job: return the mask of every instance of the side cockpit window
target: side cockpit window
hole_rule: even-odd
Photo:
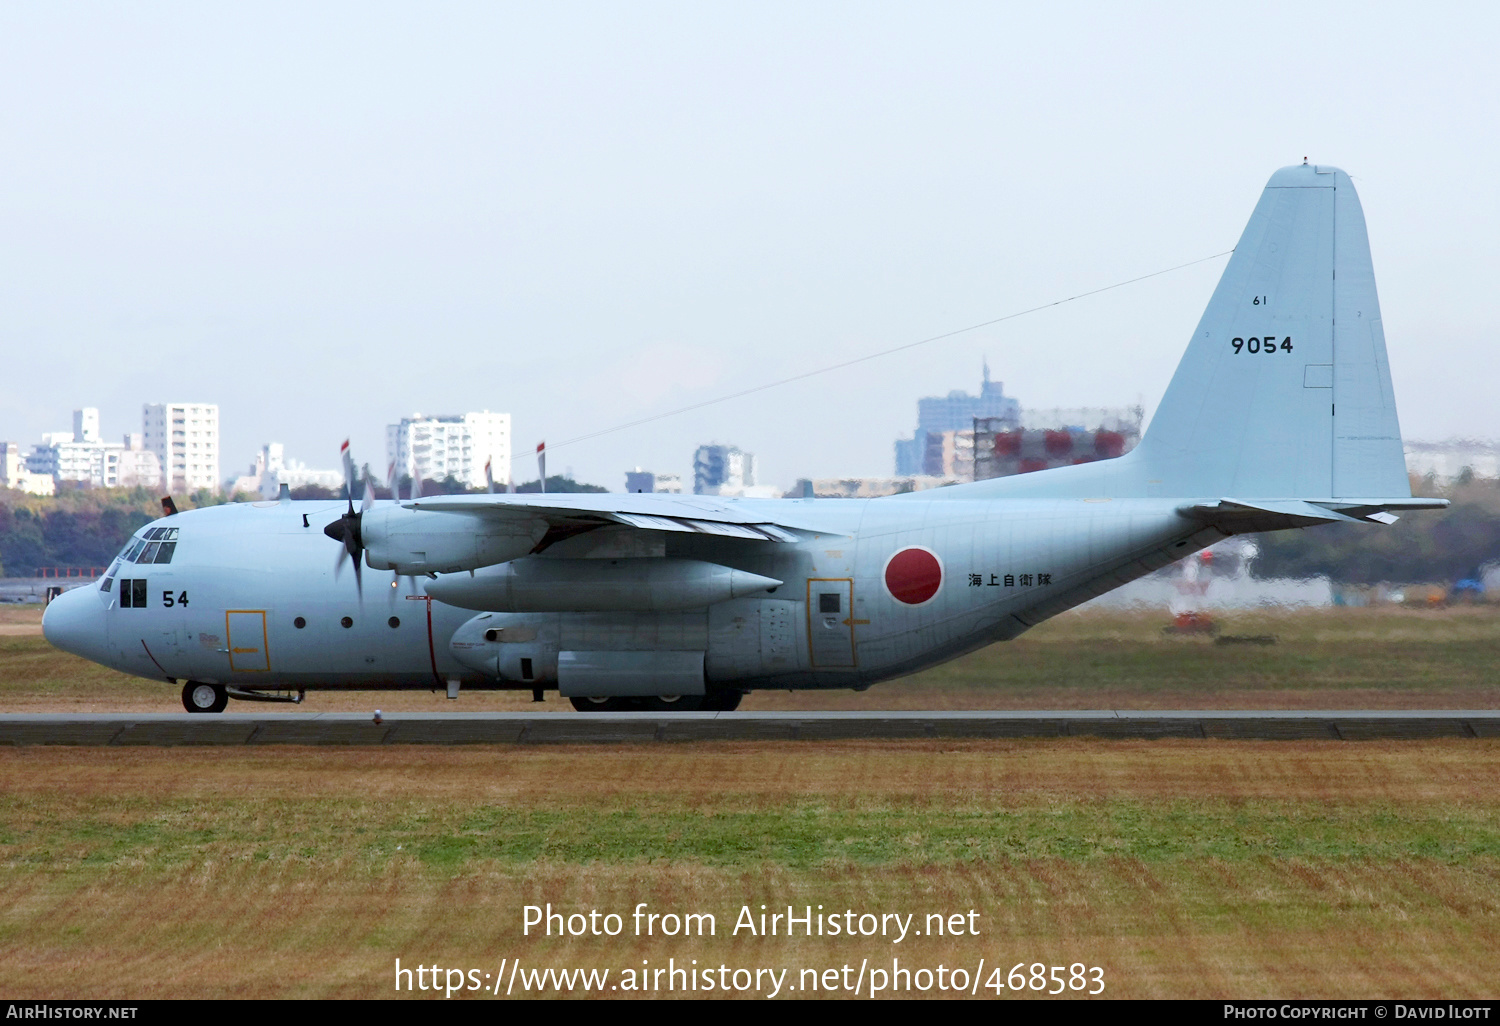
[[[124,561],[142,564],[156,563],[157,564],[170,563],[175,551],[179,528],[150,528],[134,541],[121,557]]]
[[[145,529],[128,541],[109,569],[99,588],[104,592],[111,591],[114,579],[122,564],[128,563],[143,564],[167,564],[171,562],[177,545],[178,528],[157,527]],[[125,595],[125,583],[122,579],[121,605],[128,606],[132,603]],[[146,586],[143,579],[140,587]]]

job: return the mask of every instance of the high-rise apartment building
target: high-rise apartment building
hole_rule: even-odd
[[[980,395],[974,396],[960,390],[951,391],[945,396],[924,397],[918,400],[918,426],[912,438],[897,440],[895,444],[896,475],[901,476],[942,473],[932,469],[934,446],[941,456],[944,443],[940,436],[947,432],[972,431],[975,418],[995,419],[1011,427],[1019,426],[1021,413],[1018,399],[1004,395],[1003,383],[990,381],[987,362],[984,366]]]
[[[34,475],[44,475],[58,482],[79,482],[94,487],[122,487],[141,486],[156,488],[161,480],[159,459],[155,453],[145,450],[142,434],[127,434],[121,443],[104,442],[100,436],[100,420],[97,407],[74,410],[73,432],[51,432],[43,434],[43,440],[26,458],[27,470]]]
[[[511,427],[509,414],[482,411],[455,415],[427,416],[417,413],[387,427],[387,460],[395,465],[397,477],[407,476],[417,480],[443,481],[450,476],[467,487],[473,488],[486,486],[486,463],[490,465],[492,477],[501,487],[511,478]]]
[[[14,442],[0,441],[0,488],[12,489],[38,495],[53,495],[55,490],[55,479],[49,474],[34,473],[28,467],[28,460],[21,450],[21,446]]]
[[[163,486],[174,492],[192,492],[204,487],[217,492],[220,487],[220,450],[219,409],[217,404],[164,403],[143,406],[144,447],[157,455],[162,467]]]
[[[693,493],[703,495],[744,495],[747,488],[755,486],[756,457],[732,445],[710,444],[699,446],[694,455],[694,476]]]
[[[74,411],[73,442],[78,443],[98,442],[100,438],[100,423],[99,412],[97,408],[85,408]]]

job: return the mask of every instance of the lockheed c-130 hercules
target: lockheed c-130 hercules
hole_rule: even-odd
[[[173,513],[138,531],[98,586],[69,591],[47,607],[43,631],[53,645],[122,671],[182,684],[182,703],[191,712],[222,712],[229,698],[291,700],[312,689],[480,689],[557,690],[579,709],[732,709],[752,689],[863,688],[1014,637],[1044,620],[1231,535],[1349,521],[1392,522],[1401,511],[1445,506],[1445,500],[1411,498],[1362,208],[1348,175],[1332,167],[1302,164],[1277,171],[1268,182],[1142,441],[1120,458],[876,499],[734,499],[654,494],[485,494],[371,502],[355,509],[353,466],[346,461],[351,500],[254,502]],[[354,563],[354,580],[337,573],[345,558]]]

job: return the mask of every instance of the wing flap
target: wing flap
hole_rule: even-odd
[[[693,528],[672,518],[654,515],[618,512],[612,515],[618,521],[631,526],[647,530],[654,530],[675,531],[693,533]]]
[[[800,541],[799,531],[827,534],[827,529],[805,527],[776,518],[776,523],[769,522],[762,504],[744,505],[715,501],[713,497],[648,494],[495,494],[430,497],[408,501],[401,505],[413,510],[475,514],[494,519],[543,518],[553,526],[586,522],[613,522],[643,530],[705,534],[760,542],[793,543]]]
[[[739,524],[692,519],[685,519],[684,522],[700,533],[757,541],[774,540],[767,534],[749,526]]]

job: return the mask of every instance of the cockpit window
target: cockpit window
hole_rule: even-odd
[[[143,564],[154,563],[159,564],[170,563],[175,550],[179,528],[148,528],[142,532],[141,536],[128,543],[118,558],[123,561]]]

